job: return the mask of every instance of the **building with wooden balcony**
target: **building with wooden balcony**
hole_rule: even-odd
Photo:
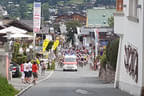
[[[80,14],[75,13],[71,15],[61,15],[57,17],[56,16],[55,23],[63,22],[72,21],[77,21],[84,25],[86,24],[86,17]]]

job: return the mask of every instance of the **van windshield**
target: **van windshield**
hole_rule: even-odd
[[[63,61],[68,62],[76,62],[76,58],[65,58],[65,60]]]

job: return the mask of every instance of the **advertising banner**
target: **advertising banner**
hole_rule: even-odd
[[[50,41],[51,40],[45,39],[43,43],[43,51],[44,53],[46,49]]]
[[[59,44],[59,40],[56,40],[53,45],[52,48],[52,50],[56,50],[56,48],[57,48]]]
[[[33,32],[35,32],[36,33],[40,31],[41,19],[41,2],[34,2],[33,15]]]

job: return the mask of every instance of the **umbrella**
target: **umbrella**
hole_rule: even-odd
[[[22,38],[27,37],[28,38],[32,38],[33,36],[26,34],[9,34],[11,35],[7,35],[3,37],[15,38]]]
[[[5,34],[9,32],[10,33],[14,33],[12,34],[19,33],[27,33],[27,31],[13,26],[9,26],[11,27],[8,27],[4,29],[0,30],[0,33],[4,33],[2,34],[6,33]]]

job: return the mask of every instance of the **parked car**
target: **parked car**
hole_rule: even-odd
[[[10,70],[12,73],[12,77],[19,77],[20,68],[18,64],[11,62],[10,65]]]

